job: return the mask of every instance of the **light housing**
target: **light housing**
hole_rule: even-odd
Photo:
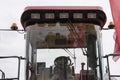
[[[27,6],[24,12],[21,17],[21,21],[22,25],[24,28],[25,30],[27,26],[32,25],[38,23],[40,24],[49,23],[47,24],[52,23],[57,23],[57,22],[61,23],[65,23],[70,21],[72,23],[90,23],[95,24],[101,26],[101,30],[104,25],[106,21],[106,16],[101,7],[97,6],[29,6],[28,8]],[[31,19],[31,13],[33,17]]]

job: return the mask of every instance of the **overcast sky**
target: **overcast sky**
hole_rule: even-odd
[[[101,6],[105,12],[107,17],[107,21],[105,25],[106,28],[110,20],[111,22],[112,20],[112,18],[110,9],[109,0],[1,0],[0,5],[0,29],[8,29],[10,28],[12,23],[15,22],[16,22],[20,30],[22,27],[20,22],[20,18],[23,11],[26,6]],[[25,44],[24,35],[17,32],[8,32],[0,31],[0,56],[5,56],[9,55],[14,56],[12,55],[20,56],[24,56],[25,54]],[[102,31],[103,39],[103,45],[104,53],[107,54],[113,53],[114,44],[113,35],[114,30],[111,30],[107,31]],[[117,64],[115,63],[111,60],[113,63],[112,68],[116,68],[116,69],[111,71],[114,73],[116,73],[117,69],[116,66],[120,66],[120,61],[117,62]],[[0,67],[1,69],[1,65],[4,62],[0,61]],[[119,72],[120,74],[120,71]]]

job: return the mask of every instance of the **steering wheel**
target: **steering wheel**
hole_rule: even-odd
[[[62,64],[70,66],[72,63],[71,59],[69,57],[63,56],[59,56],[61,57],[57,57],[54,62],[55,66],[58,65],[62,65]]]

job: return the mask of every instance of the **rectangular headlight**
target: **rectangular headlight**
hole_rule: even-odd
[[[45,13],[45,19],[54,19],[55,18],[55,14],[53,13]]]
[[[64,19],[69,18],[69,14],[67,13],[60,13],[59,16],[60,19]]]
[[[40,19],[40,14],[38,13],[31,13],[31,19]]]
[[[87,16],[87,18],[96,18],[97,14],[96,16],[96,13],[88,13]]]
[[[81,13],[73,13],[73,18],[76,19],[82,19],[83,18],[83,14]]]

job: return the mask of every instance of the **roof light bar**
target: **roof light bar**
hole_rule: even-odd
[[[32,25],[36,23],[55,23],[57,22],[64,23],[68,22],[66,21],[69,20],[73,23],[90,23],[98,25],[100,25],[102,28],[106,21],[106,16],[104,12],[101,8],[102,7],[98,7],[94,6],[93,7],[87,6],[88,7],[84,6],[40,6],[36,7],[36,6],[34,7],[27,7],[23,13],[21,17],[21,21],[22,25],[24,28],[24,30],[27,26]]]

